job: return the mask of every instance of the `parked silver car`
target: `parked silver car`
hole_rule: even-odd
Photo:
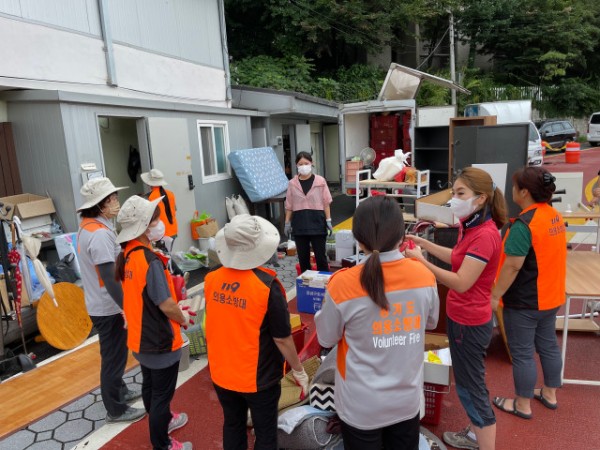
[[[590,116],[588,124],[587,139],[591,146],[598,146],[600,142],[600,112],[595,112]]]

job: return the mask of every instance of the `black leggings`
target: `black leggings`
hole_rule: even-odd
[[[294,235],[294,240],[296,245],[299,262],[300,263],[301,273],[311,269],[310,260],[310,251],[311,245],[314,252],[318,271],[324,271],[329,272],[329,267],[326,252],[326,243],[327,235]]]

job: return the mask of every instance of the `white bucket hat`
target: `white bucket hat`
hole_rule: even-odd
[[[150,201],[136,195],[134,195],[125,201],[120,210],[117,217],[117,222],[123,227],[117,237],[116,242],[120,244],[136,238],[143,234],[147,229],[158,203],[162,200],[162,196],[154,200]]]
[[[168,183],[164,179],[164,175],[160,170],[156,169],[152,169],[148,172],[142,173],[141,176],[142,181],[147,185],[152,186],[166,186]]]
[[[76,210],[79,211],[90,208],[100,203],[103,199],[120,190],[127,189],[127,187],[115,187],[109,178],[104,177],[94,178],[85,183],[80,190],[81,195],[85,202]]]
[[[247,214],[241,214],[236,216],[217,233],[215,245],[220,261],[225,267],[243,270],[253,269],[263,264],[273,256],[280,242],[280,236],[276,227],[266,220],[260,217]]]

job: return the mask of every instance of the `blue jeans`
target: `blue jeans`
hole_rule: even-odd
[[[470,420],[475,426],[480,427],[490,426],[496,423],[495,413],[492,409],[488,391],[485,381],[485,365],[484,361],[487,349],[490,343],[492,334],[492,321],[478,326],[462,325],[447,317],[447,331],[457,392],[462,405]]]
[[[536,310],[503,308],[503,316],[507,341],[512,357],[514,383],[516,396],[532,398],[537,381],[537,369],[534,357],[534,350],[539,354],[544,378],[544,384],[549,387],[556,388],[561,386],[561,378],[562,360],[556,334],[556,314],[559,308],[542,311]]]

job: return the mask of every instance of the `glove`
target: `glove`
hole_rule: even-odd
[[[292,375],[296,382],[296,384],[302,388],[302,391],[300,395],[300,400],[303,400],[308,394],[309,382],[309,378],[304,369],[304,367],[301,371],[297,371],[292,368]]]
[[[191,311],[189,306],[180,306],[181,311],[184,317],[185,321],[183,325],[180,325],[185,329],[187,329],[189,325],[191,325],[195,324],[194,320],[190,317],[193,317],[197,315],[195,312]]]
[[[286,222],[284,226],[284,234],[289,238],[287,239],[291,238],[292,229],[291,227],[291,223],[287,222]]]
[[[328,237],[331,237],[333,233],[332,221],[331,219],[327,219],[326,222],[326,226],[328,230]]]

